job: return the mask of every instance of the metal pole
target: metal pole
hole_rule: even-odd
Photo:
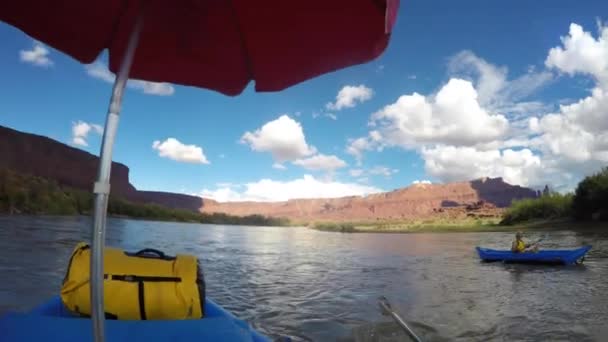
[[[105,244],[105,233],[107,210],[110,188],[110,179],[112,160],[112,153],[117,129],[123,94],[129,74],[143,22],[143,17],[140,13],[137,18],[129,39],[127,47],[121,63],[119,71],[114,83],[111,99],[105,125],[99,161],[98,177],[93,190],[95,195],[92,243],[92,256],[90,262],[90,296],[92,308],[93,335],[96,342],[104,342],[104,324],[105,314],[104,310],[103,275],[103,252]]]
[[[386,297],[380,297],[379,302],[381,309],[383,315],[390,315],[397,323],[407,334],[410,338],[417,342],[421,342],[422,341],[409,327],[405,322],[392,308]]]

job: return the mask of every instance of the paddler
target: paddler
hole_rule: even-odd
[[[526,244],[523,240],[523,234],[521,231],[517,231],[519,232],[516,232],[515,239],[512,244],[511,251],[515,253],[532,252],[536,252],[538,251],[538,247],[537,243],[531,244]]]

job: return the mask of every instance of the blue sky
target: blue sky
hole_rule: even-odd
[[[296,197],[323,197],[360,194],[403,187],[422,180],[436,183],[467,180],[483,176],[502,177],[509,182],[538,188],[547,183],[558,189],[571,189],[581,177],[608,163],[608,28],[608,1],[518,1],[403,1],[389,47],[378,60],[319,77],[277,93],[255,93],[250,86],[240,97],[228,97],[202,89],[165,84],[132,83],[125,97],[113,160],[129,165],[132,183],[139,189],[197,194],[223,200],[280,200]],[[44,135],[95,154],[99,153],[100,135],[109,99],[112,75],[105,69],[106,55],[93,65],[82,65],[54,49],[38,44],[18,30],[0,22],[0,95],[0,125]]]

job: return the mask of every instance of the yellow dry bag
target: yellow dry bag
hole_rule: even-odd
[[[205,285],[202,272],[196,258],[190,255],[167,256],[159,250],[145,249],[135,253],[130,253],[114,248],[104,248],[104,307],[106,318],[131,320],[178,319],[198,319],[204,317]],[[91,250],[88,244],[79,243],[73,251],[63,283],[60,295],[65,306],[73,312],[86,316],[91,315],[90,290],[90,260]]]

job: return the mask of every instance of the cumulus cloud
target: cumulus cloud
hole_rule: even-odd
[[[425,161],[425,169],[428,174],[445,182],[460,181],[484,177],[502,177],[507,183],[525,185],[538,186],[542,185],[544,181],[541,176],[542,168],[540,157],[534,154],[528,148],[517,151],[511,149],[482,151],[472,147],[438,146],[431,148],[423,148],[421,152],[422,156]]]
[[[235,189],[228,187],[212,189],[204,189],[199,195],[206,198],[211,198],[220,201],[263,201],[270,202],[285,201],[291,199],[314,198],[331,198],[349,196],[364,196],[373,193],[383,192],[381,188],[354,183],[346,183],[334,181],[325,181],[318,179],[311,175],[304,175],[303,177],[285,181],[266,179],[262,179],[258,181],[244,184],[242,192]]]
[[[546,66],[552,68],[556,68],[565,73],[572,75],[578,73],[588,74],[593,76],[604,86],[608,86],[608,27],[599,25],[597,40],[590,32],[584,31],[583,27],[577,24],[571,23],[569,29],[569,35],[561,38],[562,46],[551,48],[545,61]]]
[[[608,162],[608,28],[600,25],[597,39],[578,24],[571,24],[568,36],[561,38],[562,46],[555,47],[550,50],[546,59],[545,64],[549,67],[570,75],[579,74],[591,76],[596,83],[589,96],[567,105],[560,105],[558,112],[545,115],[539,118],[534,117],[529,120],[530,127],[533,132],[538,133],[537,146],[555,166],[571,173],[591,172]]]
[[[320,170],[327,171],[331,172],[337,169],[342,168],[347,166],[346,162],[334,155],[317,154],[311,157],[303,159],[298,159],[293,162],[294,165],[297,165],[309,170]]]
[[[510,127],[508,121],[503,115],[490,113],[479,105],[477,92],[470,81],[459,79],[450,79],[434,97],[427,97],[416,93],[401,96],[395,103],[388,105],[371,116],[372,124],[380,126],[379,131],[385,144],[410,148],[430,143],[440,143],[461,146],[469,146],[502,138]]]
[[[415,180],[411,183],[414,185],[425,185],[432,184],[432,182],[428,180]]]
[[[449,61],[448,70],[451,75],[455,75],[473,80],[475,88],[478,94],[478,100],[480,105],[490,111],[499,112],[503,114],[525,114],[531,111],[542,111],[547,108],[547,104],[537,101],[522,101],[539,89],[551,82],[554,78],[551,72],[544,70],[536,73],[535,67],[530,67],[526,73],[512,80],[508,80],[508,68],[494,65],[477,56],[473,52],[466,50],[453,56]]]
[[[127,83],[127,87],[138,90],[146,94],[153,95],[166,96],[173,95],[175,91],[174,87],[171,84],[163,82],[153,82],[138,80],[129,80]],[[115,75],[110,71],[106,65],[100,62],[96,62],[85,66],[87,74],[94,78],[96,78],[109,83],[113,83],[115,79]]]
[[[169,138],[164,141],[157,140],[153,142],[152,147],[154,150],[158,151],[160,157],[168,158],[175,161],[189,163],[210,164],[206,157],[202,148],[195,145],[187,145],[174,138]]]
[[[291,118],[287,115],[281,115],[280,117],[263,125],[262,127],[253,132],[247,132],[242,135],[241,142],[249,145],[252,150],[260,152],[270,152],[277,163],[281,163],[285,161],[290,161],[309,156],[316,153],[316,148],[307,144],[301,124]]]
[[[89,133],[93,132],[99,135],[103,134],[103,127],[97,124],[88,123],[83,121],[72,122],[72,141],[71,139],[72,144],[85,147],[89,145],[87,141]]]
[[[373,95],[373,90],[361,84],[362,85],[354,86],[348,85],[343,87],[337,94],[336,99],[334,103],[327,103],[326,108],[330,110],[341,110],[345,108],[350,108],[354,107],[358,103],[362,103],[371,99]]]
[[[494,65],[466,50],[452,57],[448,65],[449,81],[435,94],[422,95],[418,93],[407,94],[373,114],[369,120],[376,136],[369,135],[348,141],[347,151],[360,162],[365,152],[389,146],[395,146],[418,152],[424,161],[427,174],[441,181],[458,181],[487,176],[502,177],[509,183],[535,187],[549,183],[558,189],[571,190],[579,179],[608,163],[608,28],[600,24],[596,35],[577,24],[571,24],[567,36],[561,38],[561,44],[547,51],[544,69],[538,70],[534,65],[517,78],[508,78],[508,68]],[[568,75],[587,75],[595,84],[589,95],[581,99],[564,99],[549,103],[532,98],[536,92],[554,80],[555,71]]]
[[[32,49],[28,50],[21,50],[19,53],[21,62],[29,63],[36,66],[45,67],[49,67],[54,64],[52,60],[48,57],[49,51],[45,46],[40,43],[35,41],[33,44]]]

